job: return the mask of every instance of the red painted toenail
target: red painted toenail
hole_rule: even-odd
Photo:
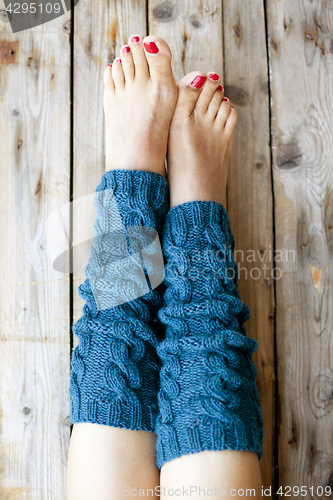
[[[127,45],[123,47],[122,50],[123,53],[129,53],[130,51],[130,47]]]
[[[112,67],[112,66],[111,62],[109,65],[108,63],[108,67]]]
[[[234,109],[235,108],[231,105],[230,107]]]
[[[217,90],[222,92],[223,90],[223,88],[220,84],[217,89]]]
[[[134,43],[139,43],[140,41],[140,37],[136,36],[132,36],[131,38],[131,42]]]
[[[120,63],[122,62],[120,58],[119,58],[115,60],[115,62]]]
[[[151,54],[155,54],[159,52],[159,49],[155,43],[156,42],[144,42],[144,47],[147,52]]]
[[[214,81],[218,81],[219,79],[219,75],[215,73],[213,73],[209,75],[209,78]]]
[[[190,85],[195,88],[198,89],[202,88],[206,80],[206,77],[204,76],[199,75],[194,78]]]
[[[230,100],[226,97],[223,97],[222,101],[228,101]]]

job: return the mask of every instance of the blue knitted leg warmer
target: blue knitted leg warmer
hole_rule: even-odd
[[[161,291],[147,286],[144,273],[151,277],[149,269],[133,259],[124,259],[124,244],[128,255],[133,250],[128,241],[138,227],[161,231],[168,208],[168,184],[160,174],[139,171],[113,170],[105,174],[96,190],[94,202],[96,217],[94,228],[95,237],[86,271],[87,280],[79,287],[79,294],[86,302],[83,308],[83,315],[73,326],[73,332],[79,337],[79,343],[72,355],[69,391],[71,398],[71,423],[87,422],[138,430],[154,431],[157,412],[157,395],[159,384],[159,361],[156,348],[161,337],[161,325],[157,317],[157,311],[163,301]],[[144,238],[141,233],[137,239]]]
[[[243,323],[250,318],[250,311],[241,300],[237,289],[238,269],[233,256],[234,242],[225,208],[216,202],[196,201],[182,204],[171,209],[167,215],[163,235],[163,250],[166,261],[165,276],[165,303],[157,315],[166,326],[165,339],[158,345],[158,353],[162,361],[160,377],[159,410],[156,427],[157,437],[157,464],[160,469],[164,463],[182,455],[207,450],[219,450],[226,449],[255,451],[261,459],[262,453],[263,425],[258,392],[255,384],[256,370],[251,354],[257,349],[257,342],[247,336]]]

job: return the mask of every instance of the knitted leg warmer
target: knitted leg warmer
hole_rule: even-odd
[[[159,362],[156,351],[162,327],[157,319],[157,309],[161,306],[162,298],[161,292],[148,286],[143,271],[151,278],[153,270],[134,259],[124,259],[124,247],[134,256],[133,247],[129,242],[136,242],[140,249],[140,240],[147,238],[141,233],[135,235],[135,229],[146,228],[148,233],[161,230],[168,207],[168,184],[160,174],[139,171],[113,170],[105,174],[96,190],[94,204],[97,214],[94,226],[95,237],[86,271],[87,280],[79,287],[79,294],[86,302],[83,308],[83,315],[73,326],[73,332],[79,337],[79,343],[72,355],[69,391],[71,398],[71,423],[88,422],[131,429],[153,431],[155,427],[159,381]]]
[[[182,455],[207,450],[219,450],[226,449],[255,451],[261,459],[262,453],[263,425],[257,388],[255,384],[256,370],[251,354],[257,349],[257,341],[247,337],[243,323],[250,318],[250,311],[241,300],[237,289],[238,269],[233,256],[234,242],[226,209],[216,202],[196,201],[182,204],[171,209],[167,215],[163,235],[163,251],[167,261],[165,271],[165,303],[157,315],[166,326],[165,340],[158,345],[158,353],[162,361],[158,399],[160,411],[157,420],[157,464],[159,468],[166,462]]]

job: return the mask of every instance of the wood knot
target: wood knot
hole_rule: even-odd
[[[256,162],[255,166],[257,170],[262,170],[264,166],[263,162],[259,161],[260,162]],[[262,250],[259,251],[262,252]]]
[[[280,145],[276,160],[278,167],[282,169],[292,169],[298,167],[301,163],[302,159],[302,155],[297,145],[292,143],[288,144],[284,144]]]
[[[327,414],[332,409],[333,397],[333,379],[326,375],[318,375],[313,385],[312,394],[310,399],[311,403],[312,411],[316,417],[316,418],[320,418]]]
[[[237,38],[240,38],[241,36],[241,31],[239,26],[234,26],[233,28]]]
[[[165,1],[155,7],[152,12],[153,16],[161,22],[167,22],[174,18],[175,4],[171,4],[170,2],[166,1]]]
[[[276,54],[278,53],[278,43],[276,38],[273,38],[271,42],[271,45]]]
[[[37,195],[41,188],[42,187],[41,182],[42,181],[39,181],[36,187],[34,194]]]
[[[288,442],[288,444],[292,445],[296,445],[297,443],[297,439],[295,435],[293,435],[293,436]]]
[[[9,13],[4,9],[0,9],[0,19],[5,22],[9,22],[10,18],[9,17]]]
[[[12,64],[17,63],[17,56],[19,48],[19,42],[17,41],[12,42],[4,41],[0,41],[0,64]]]
[[[63,25],[63,29],[66,33],[70,34],[71,32],[71,21],[69,20]]]
[[[314,492],[323,491],[323,495],[315,494],[314,498],[324,498],[331,499],[332,497],[333,469],[332,471],[333,455],[315,449],[311,442],[310,450],[310,454],[311,460],[309,461],[308,482],[313,488]],[[324,488],[332,488],[328,490],[328,491]]]
[[[309,263],[310,272],[312,280],[314,287],[317,289],[318,293],[321,289],[322,275],[322,267],[318,268],[318,267],[311,266]]]
[[[243,90],[236,86],[232,85],[226,86],[225,87],[225,94],[231,101],[237,105],[241,106],[245,106],[249,101],[247,93]]]
[[[24,407],[23,410],[24,415],[29,415],[31,413],[31,409],[27,407]]]
[[[193,27],[198,29],[199,28],[203,25],[202,24],[197,18],[195,15],[193,15],[189,17],[189,20],[191,24]]]

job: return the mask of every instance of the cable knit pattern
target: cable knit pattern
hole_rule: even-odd
[[[255,384],[256,370],[251,354],[257,349],[257,342],[247,336],[243,323],[249,319],[250,312],[247,306],[241,302],[237,288],[238,270],[233,254],[235,245],[226,210],[219,203],[195,201],[182,204],[171,209],[167,215],[163,235],[163,251],[166,259],[165,276],[165,303],[158,313],[160,319],[166,326],[166,336],[157,349],[162,362],[160,377],[159,406],[160,411],[157,420],[157,464],[159,468],[166,462],[182,455],[207,450],[219,450],[226,449],[255,451],[261,459],[262,453],[263,425],[258,392]]]
[[[159,383],[159,360],[155,349],[163,334],[156,313],[162,302],[161,292],[157,289],[152,289],[138,277],[138,271],[143,275],[142,262],[132,259],[129,266],[124,263],[126,254],[134,253],[132,243],[142,250],[148,237],[135,229],[144,227],[148,235],[161,231],[168,205],[168,186],[163,176],[151,172],[115,170],[106,173],[97,188],[94,203],[97,215],[94,226],[95,237],[86,271],[87,280],[79,287],[79,294],[86,302],[83,308],[83,315],[73,326],[73,332],[79,337],[79,345],[73,350],[69,389],[71,400],[71,423],[88,422],[132,429],[154,431],[157,411],[157,395]],[[110,292],[118,305],[108,308]],[[143,271],[150,277],[148,268]]]

